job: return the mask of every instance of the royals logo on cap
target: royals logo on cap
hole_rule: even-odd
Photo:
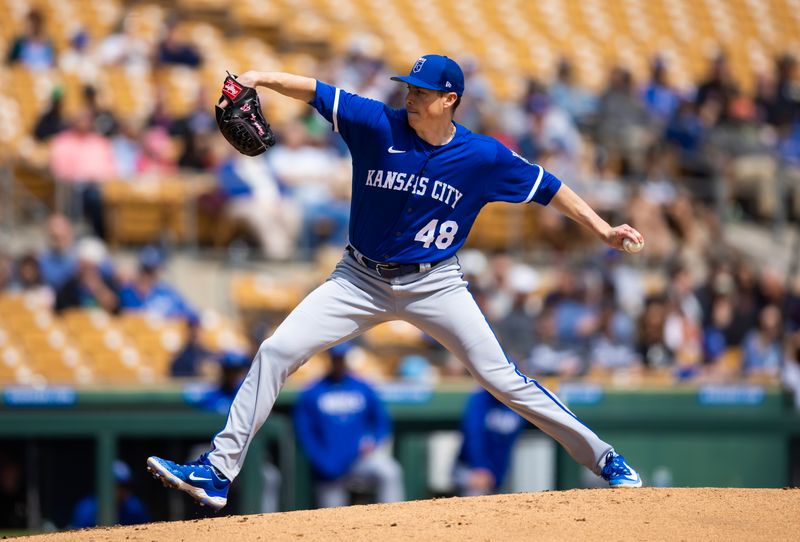
[[[445,56],[432,54],[419,57],[412,67],[408,76],[393,76],[392,80],[403,82],[416,87],[445,92],[454,92],[460,97],[464,92],[464,74],[456,62]]]

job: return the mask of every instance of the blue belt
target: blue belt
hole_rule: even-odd
[[[380,277],[389,279],[411,274],[427,271],[444,260],[430,263],[415,263],[411,264],[399,263],[386,263],[373,260],[363,255],[351,245],[348,245],[346,249],[351,256],[362,266],[375,271]]]

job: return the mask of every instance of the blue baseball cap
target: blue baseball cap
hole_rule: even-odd
[[[234,350],[226,350],[221,353],[218,358],[221,367],[226,368],[244,368],[249,366],[251,360],[245,353]]]
[[[329,350],[329,354],[334,357],[343,357],[350,351],[353,346],[353,341],[346,341],[333,346]]]
[[[113,462],[112,466],[113,474],[114,478],[117,483],[124,484],[130,483],[132,479],[132,475],[130,467],[126,463],[118,459]]]
[[[145,269],[154,270],[160,268],[164,262],[164,256],[160,250],[154,245],[147,245],[139,252],[139,265]]]
[[[408,76],[395,76],[390,79],[403,82],[417,87],[444,92],[454,92],[460,97],[464,91],[464,75],[462,70],[456,62],[448,57],[439,55],[426,55],[419,58],[415,63]]]

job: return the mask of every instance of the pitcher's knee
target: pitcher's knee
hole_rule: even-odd
[[[277,366],[290,371],[303,361],[302,355],[283,341],[273,336],[262,342],[255,360],[273,367]]]

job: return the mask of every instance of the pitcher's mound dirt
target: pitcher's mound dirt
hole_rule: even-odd
[[[796,540],[800,529],[800,489],[736,489],[645,488],[622,490],[581,490],[418,501],[388,505],[355,506],[344,508],[149,524],[140,526],[91,529],[19,539],[38,542],[163,541],[208,542],[293,541],[312,542],[465,541],[596,540],[606,542],[621,540],[723,540],[727,542],[734,540]]]

